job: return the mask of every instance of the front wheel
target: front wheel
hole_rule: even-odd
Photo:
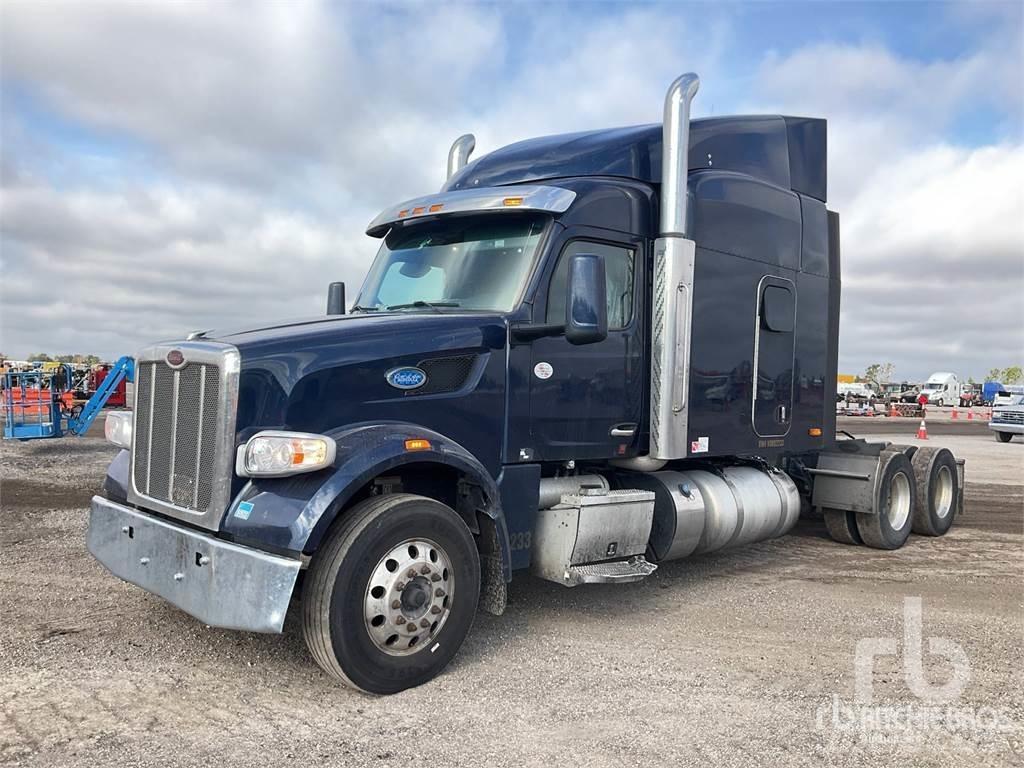
[[[995,431],[995,435],[997,440],[1002,443],[1007,443],[1011,441],[1014,433],[1007,432]]]
[[[318,664],[330,675],[355,688],[369,693],[389,694],[422,684],[439,674],[457,652],[472,626],[479,595],[480,563],[472,532],[451,508],[432,499],[408,494],[391,494],[365,500],[349,510],[312,562],[303,596],[304,634],[307,646]]]

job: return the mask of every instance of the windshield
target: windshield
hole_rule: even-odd
[[[446,219],[394,230],[385,238],[356,302],[356,311],[419,309],[428,311],[449,308],[507,312],[515,309],[531,268],[547,217],[502,214],[498,216]]]

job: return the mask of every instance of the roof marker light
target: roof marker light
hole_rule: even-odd
[[[517,207],[523,205],[523,197],[508,197],[503,199],[503,205],[507,207]]]
[[[432,446],[429,440],[419,438],[414,439],[409,439],[405,440],[404,445],[406,451],[430,450]]]

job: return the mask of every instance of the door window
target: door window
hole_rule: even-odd
[[[608,330],[618,330],[627,326],[633,317],[634,294],[635,250],[624,247],[582,240],[576,240],[567,244],[560,256],[550,283],[547,303],[546,322],[550,324],[562,324],[565,319],[567,290],[567,279],[569,260],[574,254],[588,254],[603,255],[605,260],[607,295]]]

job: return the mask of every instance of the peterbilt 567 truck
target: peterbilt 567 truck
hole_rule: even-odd
[[[133,412],[107,416],[106,437],[121,448],[91,509],[88,548],[112,573],[165,599],[210,626],[281,633],[288,612],[298,613],[310,653],[329,675],[366,692],[391,693],[429,681],[456,655],[479,608],[501,615],[513,574],[526,571],[567,586],[644,580],[663,562],[786,535],[804,510],[818,510],[837,541],[895,550],[912,534],[943,535],[962,506],[962,468],[947,451],[836,438],[835,412],[840,280],[839,217],[826,209],[826,123],[816,118],[749,116],[689,120],[698,78],[688,73],[671,84],[661,124],[556,136],[515,143],[471,162],[472,135],[454,142],[442,191],[387,208],[367,228],[381,247],[348,314],[333,285],[326,316],[223,332],[200,332],[138,352]]]

